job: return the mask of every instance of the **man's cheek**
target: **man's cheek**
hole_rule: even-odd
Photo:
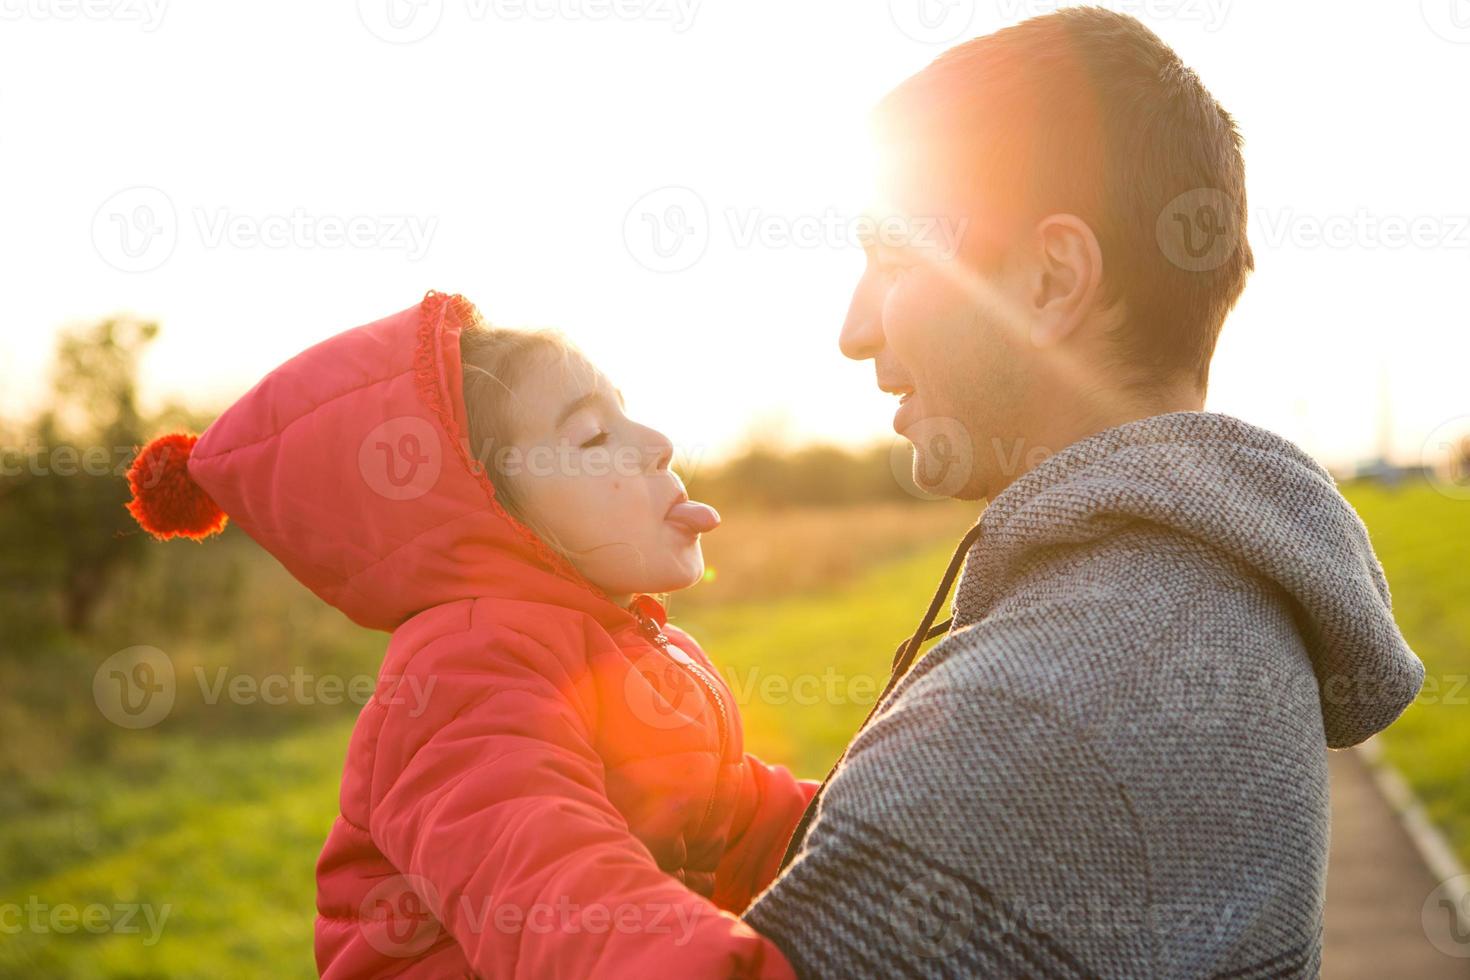
[[[890,343],[901,356],[905,353],[911,357],[927,356],[935,348],[941,346],[948,327],[947,321],[953,313],[955,306],[950,285],[934,272],[912,271],[900,282],[894,284],[885,305],[885,325]]]
[[[885,344],[905,368],[909,369],[922,336],[923,326],[923,314],[913,301],[906,297],[892,293],[883,308],[882,321]]]

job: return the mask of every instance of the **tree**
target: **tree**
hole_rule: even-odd
[[[136,376],[139,358],[159,330],[154,323],[122,317],[63,332],[58,341],[48,406],[28,425],[8,434],[0,469],[0,576],[7,602],[6,621],[29,620],[35,627],[57,618],[70,633],[84,632],[111,576],[142,557],[143,540],[124,507],[129,495],[124,472],[145,432],[137,401]]]

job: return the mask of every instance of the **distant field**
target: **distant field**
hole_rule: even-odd
[[[1424,803],[1432,820],[1446,832],[1464,864],[1470,865],[1470,501],[1448,498],[1420,482],[1392,490],[1370,485],[1350,486],[1344,491],[1362,516],[1389,580],[1395,616],[1408,642],[1426,665],[1426,683],[1417,702],[1381,737],[1388,760],[1401,770]]]
[[[195,711],[144,732],[108,731],[106,763],[36,766],[0,797],[0,903],[144,904],[169,913],[156,943],[145,945],[150,925],[140,917],[133,933],[23,931],[0,940],[0,976],[312,977],[313,863],[336,806],[337,780],[351,720],[338,711],[314,722],[297,711],[285,724],[266,714],[221,718]],[[708,545],[714,581],[672,602],[674,620],[695,634],[717,660],[741,702],[749,749],[815,778],[824,774],[870,706],[896,643],[913,629],[957,538],[975,517],[973,507],[883,507],[731,517]],[[1470,502],[1452,501],[1418,485],[1394,492],[1371,487],[1349,488],[1386,566],[1403,630],[1439,683],[1385,737],[1386,750],[1470,860],[1470,687],[1461,684],[1470,669]],[[224,594],[251,596],[250,609],[271,601],[289,610],[286,625],[239,624],[236,643],[187,645],[188,657],[280,665],[291,661],[293,637],[338,666],[357,663],[383,644],[295,594],[267,599],[254,575],[282,590],[284,580],[249,566]],[[179,553],[189,576],[205,576],[208,550],[187,546]],[[270,649],[247,650],[262,636]],[[207,616],[197,628],[216,628]]]
[[[983,506],[978,503],[946,501],[917,504],[874,504],[846,507],[805,507],[727,514],[723,525],[703,539],[709,581],[673,597],[671,608],[677,611],[698,610],[739,602],[796,596],[848,582],[864,570],[935,543],[956,542],[978,518]]]

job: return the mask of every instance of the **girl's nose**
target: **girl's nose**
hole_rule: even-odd
[[[659,431],[650,429],[648,435],[647,448],[652,467],[655,472],[660,472],[668,469],[671,465],[673,453],[673,446],[669,438]]]

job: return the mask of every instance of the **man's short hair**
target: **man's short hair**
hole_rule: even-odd
[[[979,213],[966,236],[964,256],[982,266],[1005,250],[1009,237],[1050,213],[1075,213],[1091,226],[1103,254],[1103,294],[1106,304],[1122,303],[1125,319],[1116,350],[1135,384],[1150,385],[1184,377],[1205,388],[1217,336],[1255,264],[1246,235],[1246,197],[1240,135],[1233,120],[1171,49],[1137,19],[1096,7],[1072,7],[1029,20],[954,47],[889,94],[875,112],[881,139],[911,154],[927,180],[957,189],[967,210]]]

